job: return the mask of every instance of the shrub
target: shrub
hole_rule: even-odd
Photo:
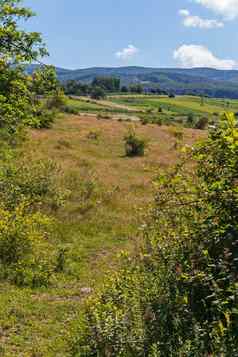
[[[6,279],[13,283],[18,285],[36,287],[49,284],[52,273],[54,270],[54,260],[50,253],[53,249],[48,239],[51,232],[51,220],[42,212],[50,212],[57,209],[62,206],[66,197],[66,192],[61,189],[58,180],[59,170],[55,164],[50,161],[45,162],[39,161],[31,162],[26,158],[21,159],[16,155],[17,161],[13,157],[11,162],[2,163],[0,170],[0,279]]]
[[[69,114],[73,114],[75,115],[79,114],[79,109],[72,105],[66,104],[68,105],[65,105],[62,109],[62,111]]]
[[[184,140],[183,139],[183,130],[181,128],[177,127],[169,127],[168,130],[171,135],[176,139],[180,141]]]
[[[124,93],[128,93],[129,90],[128,87],[124,86],[121,87],[121,92]]]
[[[144,118],[140,118],[142,119],[140,120],[142,125],[146,125],[150,123],[150,121],[148,117],[142,117]]]
[[[17,157],[18,162],[12,160],[11,164],[8,162],[4,164],[0,167],[0,199],[2,206],[9,210],[14,210],[22,202],[28,202],[28,208],[32,210],[42,209],[51,210],[55,210],[62,206],[66,197],[66,192],[61,189],[58,179],[60,175],[60,169],[51,161],[34,161],[30,163],[27,158],[19,160]]]
[[[193,127],[195,122],[194,112],[193,114],[192,112],[188,114],[186,119],[186,123],[188,127]]]
[[[207,126],[209,121],[207,117],[202,117],[200,118],[199,118],[195,125],[196,130],[197,129],[204,130]]]
[[[126,156],[131,157],[140,156],[144,156],[145,146],[145,142],[144,140],[137,137],[135,132],[133,131],[131,131],[124,137],[125,145]]]
[[[167,96],[170,98],[175,98],[175,94],[171,93]]]
[[[100,113],[97,115],[97,119],[100,120],[104,120],[102,119],[106,120],[104,119],[109,120],[111,119],[111,115],[106,113]]]
[[[100,132],[95,130],[94,131],[90,131],[87,136],[88,139],[97,141],[98,140],[100,136]]]
[[[158,126],[162,126],[164,122],[162,118],[161,117],[157,119],[156,123]]]
[[[65,176],[64,181],[65,179],[65,185],[68,189],[70,193],[69,197],[71,201],[75,202],[75,205],[72,205],[71,210],[76,214],[83,216],[89,212],[93,209],[98,206],[98,201],[102,200],[101,195],[102,190],[98,190],[98,183],[94,177],[93,173],[91,172],[90,167],[88,162],[82,162],[82,166],[84,166],[81,172],[79,174],[76,170],[75,172],[70,172],[70,174]]]
[[[50,223],[49,219],[41,214],[37,213],[32,214],[28,214],[27,204],[22,204],[11,211],[7,211],[6,209],[0,208],[0,279],[6,279],[19,285],[27,285],[31,286],[48,285],[51,273],[50,264],[48,260],[48,252],[49,246],[46,240],[46,230]]]
[[[52,110],[54,109],[63,110],[63,109],[65,106],[66,102],[66,98],[61,90],[59,90],[57,91],[47,98],[46,103],[46,105],[47,109]]]
[[[92,99],[98,100],[106,98],[106,94],[104,90],[105,89],[100,88],[102,87],[95,86],[95,88],[94,86],[91,92],[91,95],[90,95]]]
[[[52,126],[54,122],[56,115],[56,111],[43,109],[44,110],[41,110],[36,113],[35,114],[34,120],[33,120],[31,125],[30,126],[36,129],[50,129]]]
[[[56,259],[55,270],[57,272],[63,272],[65,268],[66,262],[66,257],[67,249],[65,248],[60,248],[57,255]]]

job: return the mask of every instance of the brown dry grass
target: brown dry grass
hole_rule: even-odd
[[[161,167],[165,168],[176,163],[179,156],[179,151],[174,149],[175,139],[169,127],[165,126],[149,125],[144,126],[139,123],[120,122],[113,120],[98,120],[93,116],[84,116],[71,116],[57,122],[52,130],[32,131],[31,136],[33,140],[30,141],[31,152],[36,156],[46,156],[56,161],[66,170],[79,167],[84,165],[92,167],[95,170],[97,177],[108,185],[119,185],[124,188],[128,188],[128,184],[139,184],[146,183],[151,180],[153,169]],[[124,145],[123,140],[124,136],[131,127],[135,128],[137,134],[145,139],[148,143],[145,157],[135,158],[126,158],[124,155]],[[198,140],[205,136],[205,132],[191,129],[183,129],[184,137],[183,144],[191,145]],[[88,134],[93,131],[97,132],[100,136],[96,141],[88,139]],[[64,148],[64,141],[66,144]]]

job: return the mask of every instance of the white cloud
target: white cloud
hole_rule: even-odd
[[[186,9],[183,9],[179,10],[179,15],[182,16],[186,17],[190,15],[190,12]]]
[[[183,67],[206,67],[218,69],[226,69],[224,70],[234,69],[238,64],[236,61],[229,59],[221,59],[215,56],[209,49],[204,46],[198,45],[194,45],[181,45],[178,49],[174,51],[174,59],[178,61],[179,64]]]
[[[129,46],[125,48],[120,51],[116,52],[116,57],[122,60],[126,60],[125,61],[130,59],[134,57],[139,51],[140,50],[133,45],[127,45]]]
[[[205,29],[219,28],[224,27],[224,26],[223,22],[217,21],[218,20],[206,19],[200,18],[199,16],[195,16],[191,15],[189,11],[187,9],[183,9],[179,11],[180,16],[184,17],[183,22],[184,26],[189,27]]]
[[[221,15],[228,20],[231,20],[237,17],[238,17],[238,0],[193,0],[196,2],[202,5],[220,15]]]

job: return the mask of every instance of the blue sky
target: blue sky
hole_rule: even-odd
[[[45,62],[67,68],[81,68],[95,66],[113,66],[136,65],[158,67],[199,67],[204,66],[227,69],[238,68],[238,0],[115,0],[90,0],[86,1],[78,0],[25,0],[24,3],[36,12],[37,16],[26,25],[27,29],[41,32],[51,55]]]

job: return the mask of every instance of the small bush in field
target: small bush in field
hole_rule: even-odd
[[[150,121],[148,117],[144,117],[140,120],[142,125],[146,125],[150,123]]]
[[[177,127],[171,127],[168,129],[170,134],[176,139],[180,141],[184,140],[183,139],[183,130],[181,128]]]
[[[199,118],[195,125],[195,128],[198,129],[202,130],[206,129],[207,126],[209,121],[207,117],[203,117]]]
[[[133,131],[131,131],[124,137],[125,145],[126,156],[131,157],[140,156],[144,156],[145,146],[146,146],[145,142],[146,141],[142,139],[137,137],[135,132]]]
[[[55,270],[57,272],[63,272],[66,264],[66,256],[67,250],[66,248],[63,248],[59,249],[56,259]]]
[[[87,138],[91,140],[95,140],[95,141],[99,139],[100,135],[100,132],[95,130],[91,131],[90,131],[87,136]]]
[[[79,113],[79,109],[72,105],[66,104],[68,105],[65,105],[62,109],[62,111],[66,113],[71,114],[77,115]]]
[[[195,120],[194,115],[192,112],[187,115],[186,122],[187,126],[192,127],[194,126]]]
[[[156,123],[158,126],[162,126],[163,124],[163,119],[161,117],[157,119]]]
[[[70,142],[64,139],[59,139],[57,143],[59,144],[57,144],[57,148],[59,148],[60,150],[61,147],[69,149],[72,147]]]
[[[101,113],[97,115],[97,119],[99,120],[103,120],[103,119],[107,120],[111,119],[111,115],[106,113]]]
[[[96,86],[92,89],[92,90],[90,95],[91,99],[99,100],[101,99],[105,99],[106,97],[106,93],[103,88]]]
[[[152,114],[153,112],[153,108],[149,108],[145,111],[149,114]]]

